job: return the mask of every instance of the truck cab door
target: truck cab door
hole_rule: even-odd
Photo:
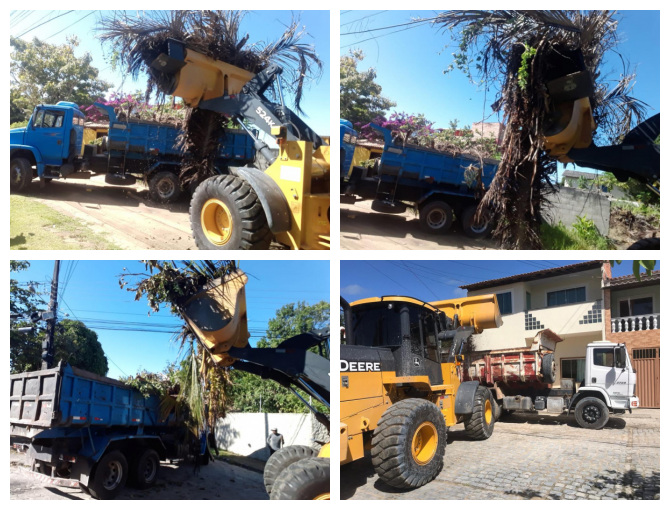
[[[69,152],[70,139],[69,134],[69,130],[66,131],[66,112],[62,110],[45,108],[39,108],[33,115],[30,123],[26,131],[26,144],[37,148],[42,156],[44,163],[48,165],[61,165]]]
[[[629,377],[631,370],[627,365],[627,356],[619,350],[626,347],[609,347],[597,347],[593,349],[591,368],[591,372],[589,378],[584,383],[589,386],[596,386],[602,388],[610,395],[625,395],[628,390],[629,381]],[[622,354],[624,355],[622,363]]]

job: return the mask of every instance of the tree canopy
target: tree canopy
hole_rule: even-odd
[[[90,104],[104,95],[112,85],[99,78],[99,70],[92,65],[92,57],[88,52],[80,57],[75,56],[75,50],[80,43],[76,37],[69,38],[67,44],[53,45],[35,38],[30,43],[18,38],[10,37],[10,44],[13,50],[10,54],[10,108],[12,113],[11,122],[17,122],[27,118],[35,105],[42,103],[47,104],[54,104],[60,101],[70,101],[80,105]]]
[[[340,114],[341,118],[348,120],[355,124],[362,123],[366,124],[379,116],[383,116],[388,109],[397,106],[395,102],[382,95],[382,88],[376,81],[376,71],[373,67],[361,72],[357,68],[358,64],[364,59],[364,53],[360,50],[351,50],[348,56],[340,56]]]

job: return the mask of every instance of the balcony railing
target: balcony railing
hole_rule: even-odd
[[[656,330],[660,329],[660,314],[646,314],[644,315],[634,316],[614,318],[611,319],[611,329],[612,333],[627,332],[649,330]]]

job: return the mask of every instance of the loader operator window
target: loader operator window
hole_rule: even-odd
[[[594,351],[594,365],[598,366],[609,367],[614,367],[614,353],[613,349],[609,348],[606,349],[602,348],[595,348]]]
[[[424,339],[425,343],[424,348],[424,354],[425,358],[440,363],[440,358],[438,350],[436,321],[435,316],[431,313],[425,313],[423,319],[423,323]]]
[[[363,306],[352,308],[353,336],[355,338],[346,340],[348,345],[356,345],[372,347],[393,347],[401,345],[400,308],[399,304],[393,303],[388,303],[376,304],[372,307]]]

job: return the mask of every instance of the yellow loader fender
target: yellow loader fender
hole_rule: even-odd
[[[291,217],[289,205],[279,186],[272,178],[262,171],[253,167],[229,167],[230,173],[244,179],[252,187],[258,198],[263,208],[268,222],[268,226],[273,233],[287,232],[291,230]]]

